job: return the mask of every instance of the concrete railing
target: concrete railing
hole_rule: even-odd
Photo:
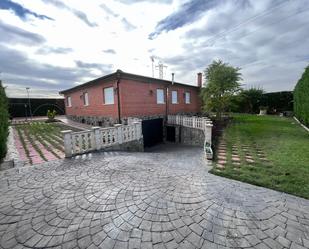
[[[178,115],[168,115],[167,123],[170,124],[183,126],[193,128],[199,129],[203,130],[205,135],[204,146],[204,150],[208,159],[212,159],[213,156],[213,152],[211,148],[212,140],[212,129],[213,125],[211,120],[209,118],[205,117],[188,116]]]
[[[65,156],[68,157],[72,157],[72,156],[85,153],[110,147],[114,145],[126,143],[131,141],[138,140],[142,138],[142,133],[141,122],[134,122],[129,125],[125,125],[117,124],[112,127],[106,128],[94,127],[90,130],[83,131],[77,132],[73,132],[70,130],[62,131],[64,139]]]

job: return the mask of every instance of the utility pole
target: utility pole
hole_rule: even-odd
[[[28,98],[28,102],[30,114],[31,121],[32,119],[32,113],[30,99],[29,91],[30,87],[26,87]]]
[[[163,79],[163,74],[164,76],[163,71],[164,73],[164,68],[167,68],[166,64],[165,66],[161,61],[159,61],[157,66],[155,67],[158,68],[159,72],[159,79]]]

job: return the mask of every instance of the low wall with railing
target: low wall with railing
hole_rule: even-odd
[[[190,116],[176,115],[168,115],[167,123],[171,125],[176,125],[202,130],[204,133],[204,148],[207,158],[212,159],[213,155],[212,148],[211,150],[212,138],[212,129],[213,125],[211,120],[209,118],[205,117]],[[193,134],[191,131],[190,137],[194,136],[191,134]],[[184,133],[181,138],[184,139]]]
[[[94,127],[90,130],[83,131],[77,132],[73,132],[70,130],[62,131],[64,139],[65,157],[71,157],[75,155],[87,153],[93,151],[111,148],[111,147],[128,143],[134,141],[142,141],[142,131],[141,122],[132,121],[130,124],[126,125],[117,124],[113,127],[103,128],[98,127]]]

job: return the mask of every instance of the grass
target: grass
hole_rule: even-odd
[[[61,131],[66,130],[72,129],[72,128],[67,126],[60,123],[48,123],[37,121],[32,122],[24,124],[20,124],[15,126],[29,162],[32,164],[32,160],[30,156],[28,145],[26,139],[37,152],[43,160],[47,161],[47,159],[37,143],[39,142],[44,148],[55,156],[55,157],[60,158],[60,157],[56,150],[63,152],[64,150],[64,146]],[[73,131],[77,131],[79,130],[74,128],[73,127]]]
[[[293,119],[274,116],[235,115],[231,124],[224,131],[221,139],[226,145],[226,163],[224,168],[219,168],[216,166],[210,171],[214,174],[273,189],[289,193],[309,199],[309,133],[302,128]],[[240,159],[239,165],[235,165],[232,160],[232,155],[237,155]],[[246,155],[250,155],[254,162],[250,163],[246,161]]]

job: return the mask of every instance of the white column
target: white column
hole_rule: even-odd
[[[116,128],[117,134],[117,140],[119,144],[122,144],[123,142],[123,133],[122,126],[124,125],[120,124],[115,124],[114,127]]]
[[[100,150],[102,148],[101,137],[100,131],[100,127],[92,127],[93,138],[92,142],[93,141],[92,147],[96,150]]]
[[[197,117],[195,116],[192,117],[192,122],[193,128],[197,128],[197,123],[196,120],[197,122]]]
[[[139,122],[134,122],[133,125],[134,123],[136,138],[137,140],[141,138],[142,136],[142,129],[141,124],[143,123]]]
[[[206,142],[208,142],[211,146],[212,136],[212,129],[213,125],[209,123],[207,123],[205,127],[205,138]]]
[[[72,135],[71,137],[72,130],[63,130],[65,131],[61,131],[61,132],[63,136],[64,141],[65,157],[67,158],[72,157]]]
[[[182,125],[180,123],[180,116],[178,115],[176,115],[176,123],[174,124],[178,125]]]

